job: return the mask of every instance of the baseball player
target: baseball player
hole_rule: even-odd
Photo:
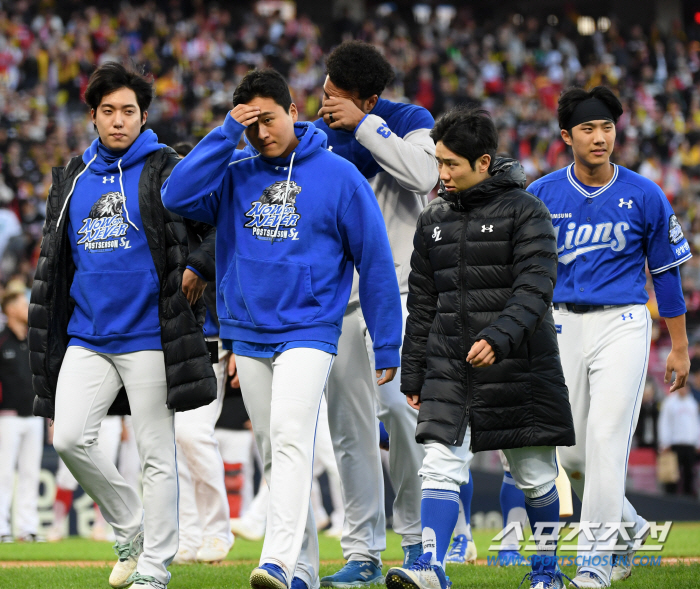
[[[0,333],[0,543],[13,542],[11,515],[14,494],[16,507],[15,527],[19,540],[31,542],[38,540],[39,526],[38,510],[39,480],[43,448],[45,420],[32,415],[32,393],[27,336],[28,304],[25,284],[11,281],[7,286],[0,302],[3,312],[7,319],[7,325]],[[15,473],[18,477],[15,496]]]
[[[174,433],[174,412],[208,404],[216,398],[216,381],[198,317],[203,321],[203,302],[191,307],[180,287],[189,251],[186,226],[182,219],[163,209],[159,187],[177,162],[177,155],[145,127],[153,90],[148,79],[114,62],[106,62],[92,73],[85,94],[98,136],[81,157],[73,158],[65,168],[54,169],[40,256],[33,286],[29,318],[30,359],[35,393],[34,413],[54,419],[54,447],[80,484],[97,503],[115,533],[118,560],[110,576],[111,587],[166,587],[171,576],[167,569],[178,547],[176,451]],[[128,485],[98,443],[99,425],[108,412],[119,415],[131,412],[142,468],[143,504],[135,489]]]
[[[250,574],[251,587],[277,589],[318,587],[319,556],[316,529],[309,506],[315,431],[320,401],[337,347],[343,315],[349,298],[354,268],[359,269],[363,309],[371,335],[379,385],[394,378],[399,362],[401,323],[400,298],[389,242],[380,211],[369,184],[353,165],[328,150],[326,135],[310,123],[300,123],[285,79],[275,70],[259,70],[245,75],[234,92],[234,107],[224,124],[210,132],[174,170],[161,192],[165,206],[188,217],[216,226],[217,303],[222,339],[235,355],[241,388],[262,457],[271,494],[260,566]],[[242,150],[235,149],[243,136],[249,145]]]
[[[341,544],[347,564],[336,573],[322,579],[322,586],[352,587],[382,582],[381,553],[386,546],[383,482],[377,424],[377,416],[389,433],[391,449],[389,456],[390,474],[395,491],[393,530],[401,535],[407,565],[421,555],[420,500],[420,480],[417,474],[424,455],[423,447],[414,441],[417,412],[407,405],[399,389],[399,379],[379,389],[372,376],[374,357],[356,281],[345,313],[337,357],[330,375],[327,390],[330,428],[342,484],[345,507],[345,525]],[[360,42],[348,42],[337,47],[326,59],[327,75],[323,88],[323,103],[316,126],[328,135],[329,148],[355,165],[370,183],[381,209],[391,245],[396,275],[400,286],[404,321],[412,238],[417,218],[427,203],[427,194],[437,185],[438,173],[434,155],[434,144],[429,134],[434,122],[429,112],[422,107],[385,100],[379,97],[394,76],[391,65],[371,44]]]
[[[231,549],[234,540],[229,525],[230,512],[224,479],[224,467],[214,429],[222,408],[224,389],[225,352],[218,337],[219,327],[215,306],[215,264],[214,260],[215,228],[207,226],[202,228],[203,239],[199,242],[193,234],[190,240],[191,246],[182,280],[183,291],[192,305],[202,296],[206,306],[204,333],[211,348],[213,364],[217,380],[217,398],[215,402],[191,411],[178,413],[175,417],[175,436],[176,440],[179,490],[179,543],[178,552],[173,562],[179,564],[197,561],[204,562],[215,562],[223,560]],[[180,143],[173,146],[179,157],[184,157],[193,149],[189,143]]]
[[[443,116],[432,131],[442,184],[440,195],[420,214],[415,235],[409,282],[408,317],[402,356],[402,392],[419,412],[416,440],[424,444],[427,451],[419,473],[423,480],[421,505],[423,553],[409,568],[390,568],[385,579],[388,589],[445,589],[451,585],[444,572],[445,556],[457,518],[460,486],[468,483],[472,451],[503,448],[514,479],[525,495],[528,515],[535,531],[539,525],[546,536],[538,539],[538,553],[526,578],[533,589],[562,589],[564,580],[555,560],[559,501],[554,481],[557,474],[555,446],[574,444],[573,422],[559,356],[550,305],[556,274],[556,251],[553,228],[546,206],[524,190],[525,172],[518,162],[504,158],[494,161],[499,135],[486,111],[457,108]]]
[[[576,88],[565,91],[559,99],[558,116],[562,139],[573,149],[574,164],[535,181],[528,189],[546,204],[551,213],[557,239],[558,277],[554,297],[554,314],[566,382],[570,392],[577,438],[575,447],[560,449],[561,461],[582,504],[581,522],[591,522],[596,540],[591,551],[579,550],[583,562],[574,581],[578,587],[603,587],[630,574],[630,558],[614,558],[615,545],[626,548],[624,556],[629,556],[633,541],[610,539],[611,528],[624,522],[632,526],[625,531],[632,538],[643,530],[645,522],[624,497],[626,472],[630,443],[638,418],[649,358],[651,322],[647,307],[645,264],[650,268],[661,316],[665,317],[673,345],[666,363],[666,382],[673,380],[671,392],[684,386],[689,370],[688,343],[685,326],[685,308],[678,265],[691,258],[690,248],[667,198],[655,183],[611,161],[616,135],[615,125],[623,110],[618,98],[606,87],[596,87],[589,92]],[[579,545],[591,543],[583,534],[579,536]]]

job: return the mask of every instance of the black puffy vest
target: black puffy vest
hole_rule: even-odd
[[[140,211],[149,247],[160,282],[159,315],[166,372],[168,407],[177,410],[193,409],[210,403],[217,398],[217,384],[202,331],[205,314],[204,301],[200,299],[192,309],[182,291],[182,275],[188,262],[189,247],[186,221],[163,208],[159,190],[179,159],[171,148],[163,148],[147,157],[139,181],[138,195]],[[70,289],[75,269],[67,236],[67,222],[62,223],[62,231],[56,232],[57,219],[75,178],[86,166],[78,156],[64,168],[54,168],[52,185],[48,197],[42,244],[31,294],[28,337],[34,394],[34,415],[53,418],[57,380],[68,343],[67,327],[74,305],[70,297]],[[121,415],[130,413],[127,397],[123,388],[108,413]]]

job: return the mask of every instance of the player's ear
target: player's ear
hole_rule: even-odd
[[[379,96],[376,94],[370,97],[364,101],[364,106],[363,110],[365,113],[369,113],[374,107],[377,103]]]
[[[292,118],[293,122],[296,123],[298,119],[298,111],[296,105],[292,102],[289,109],[289,113]]]
[[[560,132],[562,139],[567,145],[571,146],[572,144],[572,139],[569,133],[566,129],[561,129],[561,132]]]
[[[479,160],[478,172],[482,174],[488,171],[491,163],[491,158],[490,154],[483,154]]]

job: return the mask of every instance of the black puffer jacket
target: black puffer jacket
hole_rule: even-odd
[[[468,423],[471,427],[471,450],[476,451],[534,446],[569,446],[575,443],[573,423],[550,306],[556,277],[557,248],[549,211],[539,199],[523,190],[526,176],[518,161],[501,159],[494,162],[490,178],[462,193],[443,193],[421,213],[414,241],[409,281],[408,316],[402,355],[402,391],[406,394],[420,394],[421,403],[416,438],[420,442],[434,440],[457,446],[462,445]],[[496,361],[491,367],[474,368],[465,361],[473,342],[485,339],[495,351]]]
[[[168,391],[167,406],[177,410],[193,409],[208,404],[217,398],[217,384],[202,331],[205,311],[202,299],[192,309],[181,289],[182,275],[188,262],[188,230],[183,219],[163,208],[159,189],[179,159],[171,148],[163,148],[147,157],[139,182],[139,207],[148,243],[160,282],[159,313]],[[68,342],[67,328],[74,306],[69,294],[75,270],[67,234],[68,222],[63,221],[57,233],[57,219],[76,177],[85,167],[81,157],[76,157],[64,168],[54,168],[52,186],[48,195],[47,212],[40,254],[31,295],[28,338],[35,396],[33,414],[53,418],[57,380]],[[128,414],[130,408],[123,388],[109,411],[113,414]]]

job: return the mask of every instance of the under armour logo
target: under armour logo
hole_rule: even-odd
[[[622,205],[626,205],[629,210],[630,208],[631,210],[633,201],[630,199],[629,201],[625,202],[623,198],[620,198],[619,201],[619,205],[617,205],[621,208],[624,206]]]
[[[631,312],[627,314],[623,313],[622,316],[623,321],[625,321],[628,317],[631,321],[633,318],[632,314]]]
[[[438,241],[441,240],[441,231],[439,227],[435,227],[433,232],[431,236],[434,240],[434,241]]]
[[[493,232],[493,225],[485,226],[487,225],[482,225],[481,232]]]
[[[103,184],[105,184],[109,181],[110,183],[114,183],[114,176],[106,177],[107,176],[103,177]]]

